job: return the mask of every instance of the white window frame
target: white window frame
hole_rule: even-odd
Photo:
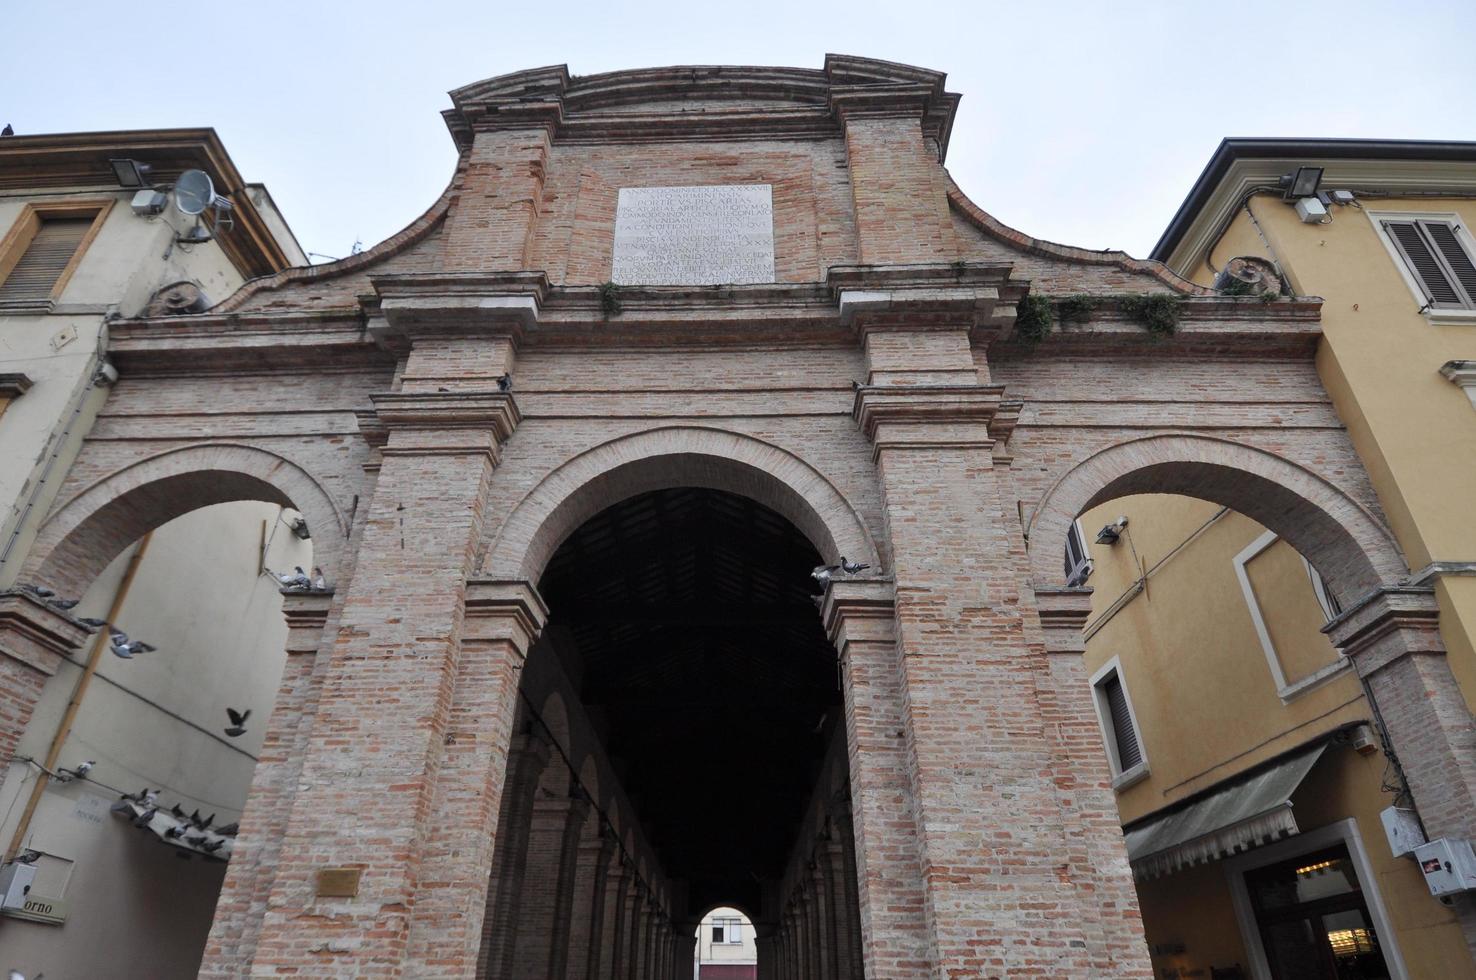
[[[1363,896],[1379,938],[1380,946],[1393,980],[1409,980],[1387,910],[1377,886],[1377,880],[1355,820],[1349,818],[1250,851],[1225,860],[1224,867],[1231,893],[1232,902],[1254,980],[1271,980],[1271,974],[1245,879],[1246,873],[1277,862],[1340,844],[1345,844],[1359,880]]]
[[[1069,587],[1083,587],[1094,571],[1094,561],[1091,555],[1089,544],[1079,518],[1073,521],[1068,531],[1068,538],[1073,534],[1080,541],[1083,561],[1074,568],[1067,576],[1066,580]],[[1084,570],[1084,572],[1073,585],[1072,579]],[[1063,552],[1069,544],[1063,546]]]
[[[1352,666],[1348,659],[1335,651],[1337,659],[1301,678],[1288,681],[1269,633],[1263,613],[1251,584],[1247,568],[1248,564],[1280,539],[1275,532],[1266,531],[1233,558],[1234,570],[1278,695],[1285,704],[1347,671]],[[1325,615],[1329,608],[1324,595],[1318,595],[1318,601]],[[1314,594],[1317,579],[1313,577]]]
[[[1115,656],[1093,673],[1090,682],[1093,701],[1113,777],[1111,784],[1112,789],[1119,792],[1145,779],[1150,773],[1148,754],[1127,683],[1120,664],[1120,657]],[[1110,712],[1102,686],[1104,681],[1114,674],[1119,682],[1126,704],[1141,758],[1140,763],[1125,771],[1122,768]]]
[[[1476,240],[1472,236],[1463,217],[1454,212],[1392,211],[1378,211],[1365,209],[1365,213],[1415,300],[1417,308],[1426,306],[1428,299],[1423,286],[1409,266],[1398,246],[1383,227],[1384,221],[1429,221],[1448,222],[1454,226],[1454,235],[1472,259],[1476,263]],[[1431,323],[1476,325],[1476,309],[1425,309],[1423,314]]]

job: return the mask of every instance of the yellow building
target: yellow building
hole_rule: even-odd
[[[1155,968],[1159,976],[1221,978],[1476,977],[1454,908],[1432,896],[1414,859],[1396,854],[1382,814],[1404,800],[1400,767],[1380,739],[1377,713],[1357,675],[1322,630],[1361,597],[1331,595],[1315,569],[1285,543],[1246,516],[1189,497],[1153,495],[1114,499],[1083,514],[1066,554],[1068,576],[1094,589],[1086,656]],[[1475,703],[1476,523],[1470,519],[1476,472],[1476,247],[1465,223],[1475,212],[1476,144],[1301,140],[1228,140],[1222,144],[1153,253],[1184,277],[1231,294],[1321,295],[1324,336],[1316,361],[1333,407],[1353,438],[1417,584],[1435,585],[1445,646],[1469,704]]]

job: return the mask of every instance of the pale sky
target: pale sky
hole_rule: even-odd
[[[827,51],[903,62],[947,72],[949,89],[963,95],[946,165],[972,200],[1009,225],[1049,240],[1146,256],[1222,136],[1291,136],[1476,140],[1476,2],[1465,0],[1390,3],[1192,0],[1175,3],[1101,2],[740,2],[384,3],[255,2],[231,4],[35,2],[0,4],[0,118],[20,134],[212,125],[247,180],[266,183],[306,250],[342,257],[358,238],[368,247],[401,229],[435,201],[451,176],[456,155],[439,113],[450,105],[446,91],[487,77],[560,62],[576,75],[673,64],[781,65],[819,69]]]

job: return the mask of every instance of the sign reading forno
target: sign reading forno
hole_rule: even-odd
[[[620,188],[616,213],[612,281],[625,285],[708,285],[774,282],[773,213],[771,184]]]

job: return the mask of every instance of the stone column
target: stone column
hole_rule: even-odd
[[[646,918],[645,882],[633,873],[633,885],[627,896],[626,934],[624,941],[624,960],[621,966],[620,975],[630,980],[642,980],[640,971],[642,954],[642,941]]]
[[[516,952],[536,794],[539,781],[552,755],[552,747],[541,734],[525,731],[513,736],[508,753],[507,778],[503,788],[492,871],[482,923],[482,939],[477,968],[477,980],[510,980]]]
[[[527,865],[514,901],[517,936],[511,980],[545,980],[562,976],[567,962],[572,879],[578,835],[588,811],[587,799],[580,795],[547,796],[549,781],[565,785],[568,778],[561,759],[545,771],[544,782],[535,794],[527,850]]]
[[[605,945],[609,954],[602,953],[602,980],[622,980],[627,974],[626,964],[629,948],[628,935],[630,911],[629,897],[634,885],[634,870],[622,852],[617,854],[615,866],[611,869],[608,882],[608,900],[614,905],[609,920],[610,929],[609,940]]]
[[[405,306],[383,299],[384,318],[409,347],[398,391],[372,396],[377,422],[386,434],[382,459],[309,741],[252,972],[254,976],[334,977],[371,974],[464,977],[475,971],[501,786],[500,771],[516,685],[507,684],[530,636],[527,627],[509,628],[475,657],[463,657],[462,640],[467,584],[483,529],[483,514],[491,473],[519,418],[510,393],[481,387],[484,371],[508,368],[510,344],[490,344],[490,334],[519,322],[488,295],[471,304],[438,296]],[[319,895],[318,873],[331,868],[357,872],[355,895]],[[470,330],[488,334],[486,350],[472,350],[455,335]]]
[[[13,591],[0,594],[0,760],[14,757],[47,681],[58,671],[61,660],[80,651],[91,634],[86,628],[28,593]]]
[[[587,903],[579,903],[579,875],[583,864],[580,845],[591,812],[591,801],[582,789],[576,786],[571,788],[560,843],[558,872],[547,971],[544,977],[560,980],[566,976],[571,962],[584,966],[588,932]]]
[[[602,969],[603,958],[607,956],[613,932],[613,909],[609,900],[608,882],[613,863],[618,857],[617,840],[610,826],[601,820],[597,829],[597,842],[583,845],[581,854],[590,854],[593,862],[592,880],[589,892],[587,949],[581,973],[578,969],[579,963],[571,959],[570,980],[605,980],[609,971]]]
[[[895,628],[892,584],[884,579],[835,581],[827,590],[822,614],[829,636],[839,653],[847,708],[846,719],[853,820],[847,822],[852,833],[861,930],[860,943],[868,977],[931,978],[934,958],[924,918],[923,880],[920,873],[914,799],[904,732],[904,708]]]
[[[833,922],[837,955],[837,976],[842,980],[862,980],[864,975],[854,845],[855,838],[850,815],[850,798],[842,795],[832,801],[831,819],[834,829],[826,851],[835,899]]]
[[[1332,641],[1353,663],[1365,687],[1376,719],[1401,767],[1416,808],[1429,838],[1476,839],[1476,724],[1449,667],[1439,629],[1438,604],[1432,587],[1393,587],[1370,593],[1324,628]],[[1454,907],[1471,954],[1476,958],[1476,899],[1464,894],[1455,897]]]
[[[994,310],[1010,287],[999,269],[964,267],[948,285],[919,270],[877,272],[870,293],[841,293],[842,320],[855,326],[865,345],[870,383],[857,392],[854,417],[873,444],[892,556],[904,724],[893,734],[904,741],[913,794],[931,962],[956,972],[1088,976],[1102,952],[1084,921],[1076,886],[1040,855],[1056,854],[1073,828],[1055,786],[1062,760],[1038,690],[1048,676],[1021,531],[1005,467],[996,465],[994,421],[1003,414],[1000,388],[979,384],[970,331],[1002,328]],[[1145,948],[1119,965],[1118,978],[1153,976]],[[1113,869],[1081,869],[1106,877]]]
[[[814,907],[814,939],[816,950],[814,961],[817,980],[833,980],[835,973],[834,931],[832,926],[833,908],[827,874],[818,856],[809,862],[810,886]],[[819,842],[818,850],[825,850],[828,845],[824,840]]]
[[[300,768],[325,663],[324,629],[333,601],[333,593],[283,592],[283,612],[288,627],[285,664],[266,728],[236,840],[216,908],[199,976],[224,980],[240,976],[244,964],[251,963],[268,899],[277,873],[281,849]]]

